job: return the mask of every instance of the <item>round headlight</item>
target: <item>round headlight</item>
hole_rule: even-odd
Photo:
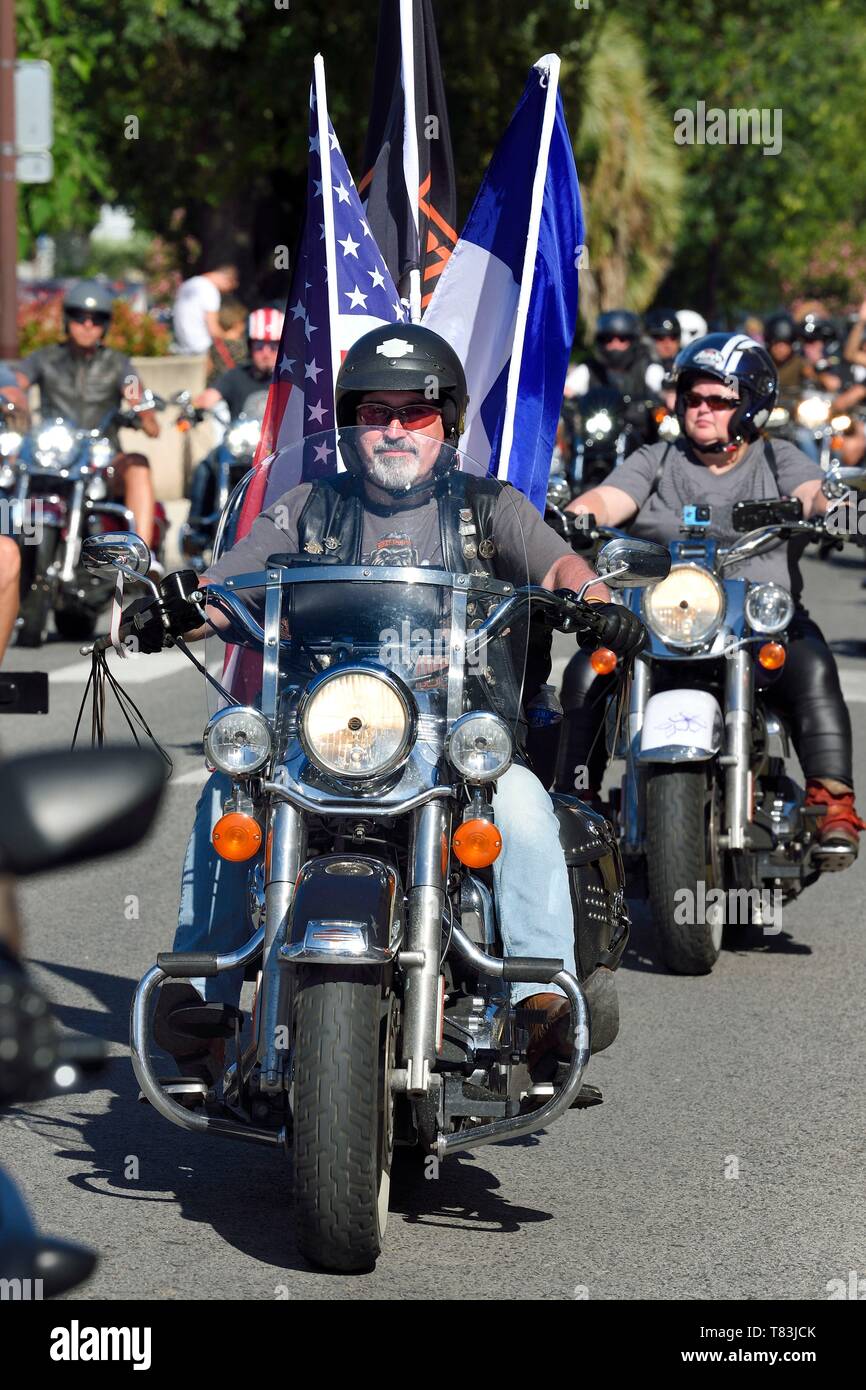
[[[94,440],[90,448],[90,462],[92,467],[101,469],[106,467],[111,463],[116,451],[110,441],[104,437],[99,437]]]
[[[798,406],[796,413],[798,422],[808,428],[815,429],[825,424],[829,418],[830,410],[829,402],[817,397],[806,397]]]
[[[8,430],[0,433],[0,456],[4,457],[8,457],[17,453],[21,446],[22,440],[22,435],[15,431]]]
[[[62,467],[69,462],[77,446],[76,437],[62,421],[56,421],[38,431],[35,444],[35,456],[38,463],[46,467]]]
[[[252,774],[262,767],[271,756],[272,744],[270,729],[264,716],[257,710],[247,707],[231,707],[218,712],[210,721],[204,734],[204,752],[209,761],[221,771],[237,776]]]
[[[502,775],[511,763],[513,747],[512,736],[506,724],[497,716],[483,712],[470,712],[460,717],[452,727],[446,743],[447,756],[457,771],[471,783],[484,783],[495,780]]]
[[[745,602],[745,615],[750,627],[754,632],[762,634],[774,633],[786,628],[790,622],[794,612],[793,599],[788,591],[775,583],[752,584],[748,590]]]
[[[259,421],[248,420],[237,424],[230,429],[226,437],[226,446],[233,457],[237,458],[254,452],[260,436],[261,428]]]
[[[605,410],[601,410],[590,416],[586,421],[586,432],[593,435],[605,435],[611,432],[613,428],[613,422],[609,413]]]
[[[414,737],[415,717],[411,695],[394,677],[366,670],[343,670],[325,676],[307,691],[299,707],[299,736],[306,755],[324,772],[342,778],[360,778],[383,775],[393,770],[405,759]]]
[[[12,487],[15,481],[15,470],[7,462],[0,464],[0,489],[6,489]]]
[[[659,438],[666,442],[670,442],[679,437],[680,433],[680,427],[676,416],[668,414],[659,422],[658,429]]]
[[[653,633],[669,646],[683,649],[696,646],[708,640],[718,628],[724,615],[724,593],[722,587],[713,575],[697,566],[685,564],[674,566],[667,577],[644,591],[643,604],[643,616]]]

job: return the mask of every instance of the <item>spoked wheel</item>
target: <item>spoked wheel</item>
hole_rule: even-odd
[[[696,975],[711,972],[721,950],[726,913],[721,903],[706,904],[703,921],[695,921],[697,905],[708,897],[711,889],[723,887],[721,855],[718,844],[720,809],[718,790],[703,764],[652,767],[647,778],[647,867],[650,909],[664,959],[669,968],[677,973]]]
[[[394,1140],[394,1106],[390,1080],[396,1057],[397,1003],[378,969],[335,970],[310,965],[299,972],[297,988],[294,1091],[294,1149],[297,1246],[310,1261],[326,1269],[353,1271],[371,1269],[381,1250],[387,1221]]]

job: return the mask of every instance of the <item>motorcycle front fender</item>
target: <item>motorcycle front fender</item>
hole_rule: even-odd
[[[718,755],[724,743],[724,719],[718,702],[710,692],[692,689],[679,689],[655,693],[647,702],[641,732],[641,741],[638,759],[639,764],[658,763],[673,764],[683,762],[706,761]]]
[[[348,965],[384,965],[393,960],[402,942],[404,930],[403,889],[394,867],[366,854],[332,854],[321,856],[306,863],[300,873],[293,898],[286,943],[280,948],[280,961],[291,965],[306,964],[330,965],[344,968]]]

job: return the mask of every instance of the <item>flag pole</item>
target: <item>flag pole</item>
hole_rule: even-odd
[[[556,111],[556,101],[561,63],[557,54],[546,54],[533,66],[539,73],[539,80],[547,87],[539,146],[538,161],[534,178],[526,244],[508,377],[502,434],[497,475],[507,480],[513,439],[516,406],[522,362],[524,342],[533,281],[550,147]]]
[[[314,87],[317,113],[319,149],[322,179],[323,225],[325,247],[332,376],[332,385],[335,385],[340,366],[340,355],[338,325],[337,273],[335,251],[335,239],[329,129],[324,63],[321,53],[314,58]],[[335,402],[332,394],[331,403],[331,418],[335,419]]]
[[[403,169],[415,230],[419,266],[410,271],[409,288],[410,320],[414,323],[421,321],[421,281],[420,260],[424,250],[420,245],[420,212],[419,205],[420,183],[420,166],[416,112],[414,54],[414,0],[400,0],[401,62],[404,108]]]

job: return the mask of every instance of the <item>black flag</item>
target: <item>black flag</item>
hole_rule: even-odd
[[[400,293],[409,299],[415,318],[426,305],[456,242],[456,195],[453,156],[431,0],[381,0],[372,103],[363,163],[364,174],[357,187],[366,207],[367,222]]]

